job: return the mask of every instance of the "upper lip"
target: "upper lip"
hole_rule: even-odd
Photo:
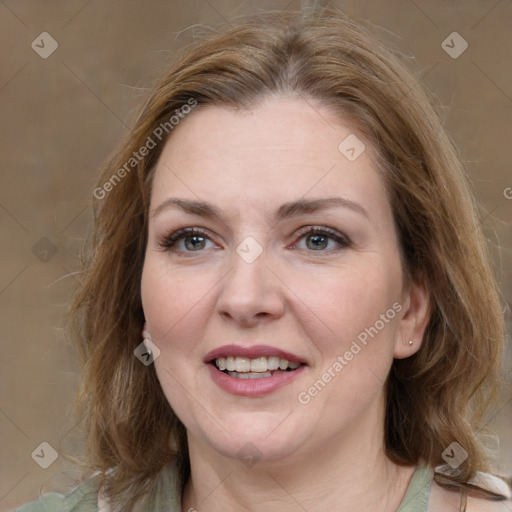
[[[271,346],[262,345],[244,346],[233,344],[219,347],[211,351],[205,356],[204,361],[206,363],[210,363],[220,357],[243,357],[253,359],[260,357],[270,357],[275,356],[290,362],[301,363],[305,363],[304,359],[296,355]]]

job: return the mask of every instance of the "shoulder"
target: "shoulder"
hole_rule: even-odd
[[[49,493],[34,501],[33,501],[13,510],[12,512],[48,512],[53,511],[57,512],[65,510],[62,506],[62,502],[64,497],[60,494],[54,493]]]
[[[434,478],[431,491],[431,502],[428,511],[449,510],[467,512],[512,512],[512,494],[509,484],[499,477],[488,473],[478,472],[468,481],[462,484],[455,481],[451,467],[439,466],[434,470]]]
[[[502,479],[492,474],[477,472],[473,478],[467,483],[467,512],[512,512],[512,493],[508,484]]]
[[[13,512],[100,512],[98,506],[98,479],[94,477],[85,481],[72,490],[69,494],[65,495],[54,492],[42,495],[36,500],[26,504],[12,511]]]
[[[485,499],[479,498],[468,497],[466,508],[466,512],[512,512],[512,503],[510,500],[506,501],[490,501]]]
[[[110,506],[108,500],[102,493],[100,487],[101,475],[98,474],[83,482],[67,495],[55,493],[47,493],[36,500],[10,512],[110,512]],[[179,473],[175,464],[170,464],[161,470],[159,475],[153,481],[152,489],[144,503],[140,504],[144,512],[177,512],[181,510],[181,498]]]

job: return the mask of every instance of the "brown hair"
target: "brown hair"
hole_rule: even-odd
[[[387,383],[386,448],[389,458],[400,464],[415,464],[422,458],[431,465],[442,463],[441,452],[456,440],[469,454],[456,477],[463,482],[477,470],[489,470],[485,453],[475,434],[484,424],[484,414],[497,390],[504,330],[498,290],[479,224],[477,210],[459,157],[423,89],[393,51],[377,40],[366,27],[332,10],[305,12],[269,12],[242,18],[187,48],[154,86],[134,126],[98,176],[93,207],[95,224],[84,253],[84,281],[72,306],[70,322],[85,361],[79,396],[80,412],[85,419],[90,466],[103,474],[106,494],[129,510],[148,491],[151,481],[169,461],[179,461],[183,480],[189,472],[185,429],[171,409],[163,393],[153,365],[144,366],[133,354],[140,342],[144,318],[141,304],[140,283],[147,237],[147,219],[153,171],[167,137],[173,136],[168,119],[192,99],[200,105],[219,105],[245,109],[270,94],[294,94],[332,108],[378,151],[378,164],[388,191],[400,242],[405,278],[425,284],[430,295],[431,316],[421,349],[412,357],[394,361]],[[131,159],[165,121],[168,133],[141,158]]]

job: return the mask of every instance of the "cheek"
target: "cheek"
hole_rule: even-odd
[[[202,327],[206,319],[205,309],[208,303],[208,291],[214,285],[203,275],[199,279],[199,273],[194,274],[172,271],[164,264],[154,259],[148,258],[143,269],[141,287],[142,303],[145,317],[154,343],[164,352],[171,347],[181,349],[174,353],[178,358],[182,352],[189,353],[193,351],[195,344],[194,340],[198,339],[197,333]]]
[[[352,340],[379,321],[381,315],[390,309],[399,296],[399,287],[393,284],[395,277],[378,270],[380,265],[366,265],[360,267],[352,266],[327,273],[317,273],[314,277],[298,274],[294,279],[294,292],[300,300],[314,315],[309,314],[310,322],[303,327],[314,340],[324,356],[337,352],[349,346]],[[381,337],[390,335],[394,324],[393,319],[386,317],[385,328],[379,329]],[[380,321],[377,327],[381,327]]]
[[[392,364],[396,332],[399,289],[394,283],[400,283],[391,276],[368,266],[358,272],[352,267],[350,272],[340,272],[314,281],[318,286],[315,292],[305,286],[298,291],[304,299],[304,304],[314,304],[315,319],[311,324],[302,326],[309,338],[313,340],[320,355],[307,386],[302,390],[311,397],[318,414],[332,419],[333,425],[338,425],[341,417],[347,418],[357,416],[383,392],[383,387]]]
[[[206,312],[208,305],[207,285],[204,279],[199,279],[197,273],[193,276],[174,271],[170,271],[166,265],[150,257],[146,259],[141,281],[141,291],[144,314],[153,341],[160,350],[160,355],[155,362],[156,373],[170,405],[183,422],[189,422],[190,396],[201,396],[196,382],[204,368],[201,359],[198,355],[198,342],[202,337],[207,319]]]

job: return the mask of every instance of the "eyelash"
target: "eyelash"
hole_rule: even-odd
[[[295,236],[299,236],[298,241],[308,235],[322,235],[335,241],[339,246],[338,248],[329,250],[307,251],[328,254],[347,248],[351,245],[350,239],[344,235],[328,227],[316,226],[309,226],[300,229]],[[172,250],[177,253],[188,253],[191,255],[196,252],[203,252],[203,250],[193,251],[180,251],[174,248],[176,243],[188,236],[199,235],[211,240],[206,230],[199,228],[184,228],[163,237],[158,243],[161,248],[167,251]]]

